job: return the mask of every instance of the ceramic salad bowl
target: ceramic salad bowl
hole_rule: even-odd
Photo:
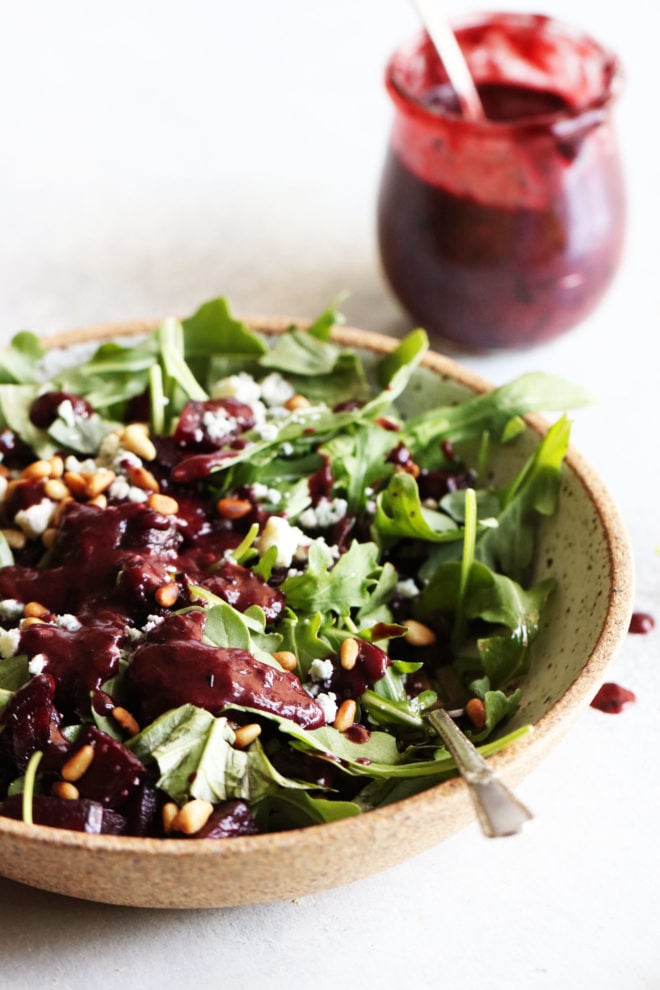
[[[0,817],[0,872],[7,878],[50,891],[101,902],[134,906],[192,908],[236,905],[295,897],[354,881],[398,863],[447,838],[475,818],[466,785],[457,776],[410,797],[358,815],[318,825],[254,835],[243,835],[230,839],[148,838],[68,831]],[[617,510],[599,478],[576,451],[569,447],[563,470],[557,513],[540,520],[533,569],[534,582],[553,577],[557,587],[544,611],[520,705],[506,726],[506,733],[528,724],[534,729],[489,758],[504,781],[513,787],[538,765],[594,697],[607,667],[627,631],[632,605],[632,568],[626,534]],[[452,360],[434,353],[424,354],[401,409],[406,417],[434,405],[448,405],[491,390],[488,384]],[[527,460],[549,427],[539,416],[528,416],[526,430],[499,450],[491,467],[493,483],[506,479]],[[68,348],[85,342],[127,338],[152,331],[157,323],[136,322],[95,327],[48,338],[48,348]],[[370,332],[336,326],[331,340],[373,359],[390,354],[399,342]],[[267,336],[281,334],[290,322],[265,319],[246,322]]]

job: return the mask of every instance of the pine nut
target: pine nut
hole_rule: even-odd
[[[213,811],[213,806],[210,802],[200,799],[193,799],[185,803],[174,818],[171,824],[172,829],[188,835],[192,835],[201,830],[208,820]]]
[[[83,475],[85,482],[85,496],[89,499],[94,498],[107,490],[116,478],[115,472],[106,468],[100,468],[99,470],[89,475]]]
[[[61,479],[52,479],[47,480],[44,486],[44,492],[47,497],[55,501],[59,501],[70,496],[69,489]]]
[[[229,497],[225,497],[218,500],[216,508],[220,516],[227,519],[238,519],[243,517],[249,513],[253,508],[252,504],[249,500]]]
[[[25,547],[27,540],[26,536],[21,530],[13,529],[3,529],[2,532],[9,547],[14,550],[19,550]]]
[[[279,651],[272,654],[274,658],[283,669],[289,672],[293,672],[297,667],[298,663],[295,654],[289,651]]]
[[[160,487],[158,482],[152,473],[142,466],[134,466],[129,468],[129,480],[131,484],[144,490],[159,492]]]
[[[148,498],[147,503],[151,509],[164,515],[174,515],[178,512],[179,508],[178,502],[172,497],[158,493],[154,493]]]
[[[419,647],[429,646],[435,643],[437,638],[435,632],[427,626],[413,619],[409,619],[403,623],[407,630],[405,637],[406,641],[412,646]]]
[[[235,734],[234,747],[241,749],[246,749],[261,733],[262,729],[260,724],[256,723],[251,723],[240,727],[235,730]]]
[[[73,783],[65,781],[57,781],[53,783],[51,790],[53,794],[61,799],[70,800],[77,800],[80,795],[78,790]]]
[[[177,804],[173,802],[166,802],[163,806],[161,814],[162,816],[163,831],[167,834],[171,833],[173,829],[173,824],[179,812],[179,808]]]
[[[179,588],[177,582],[170,582],[159,587],[155,593],[155,598],[158,604],[162,607],[168,608],[175,604],[179,596]]]
[[[300,409],[307,408],[311,405],[310,401],[303,395],[297,393],[290,397],[284,404],[285,408],[290,411],[295,411]]]
[[[476,729],[480,730],[484,728],[486,724],[486,710],[483,702],[480,698],[472,697],[467,703],[465,707],[465,713]]]
[[[31,601],[26,604],[24,608],[24,613],[25,617],[32,617],[43,618],[50,614],[49,609],[40,603],[35,601]]]
[[[53,548],[57,539],[58,533],[57,528],[51,527],[45,530],[41,537],[42,542],[45,548],[49,550]]]
[[[67,781],[73,782],[77,781],[84,775],[91,765],[95,755],[94,747],[90,744],[85,744],[70,757],[61,768],[61,775]]]
[[[63,480],[70,492],[75,497],[84,497],[86,489],[86,479],[79,473],[66,471],[63,476]]]
[[[53,479],[61,479],[64,472],[64,462],[61,456],[55,454],[50,460],[51,469],[50,476]]]
[[[357,640],[353,638],[348,638],[341,643],[340,652],[340,663],[343,669],[347,670],[351,670],[355,667],[359,653],[359,644]]]
[[[51,465],[49,460],[36,460],[22,470],[20,477],[23,479],[34,480],[50,477],[51,471]]]
[[[22,618],[19,624],[19,628],[22,629],[28,628],[33,625],[41,624],[45,624],[43,619],[35,617]]]
[[[357,707],[356,701],[352,699],[346,699],[340,706],[333,724],[336,731],[344,732],[354,724]]]
[[[69,496],[61,500],[58,504],[53,516],[53,524],[58,527],[66,510],[66,506],[70,503],[75,501],[70,495]]]
[[[137,735],[140,731],[140,727],[133,715],[122,706],[117,706],[112,709],[112,715],[115,720],[130,736]]]
[[[89,499],[87,503],[88,505],[96,507],[103,509],[107,508],[108,502],[107,496],[105,494],[101,493],[92,498]]]
[[[156,459],[157,453],[156,449],[148,434],[148,429],[145,424],[133,423],[126,426],[121,435],[121,445],[127,450],[135,454],[145,461],[152,461]]]

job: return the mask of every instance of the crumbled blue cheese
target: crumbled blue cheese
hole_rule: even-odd
[[[0,658],[7,659],[15,655],[18,649],[21,633],[20,629],[12,629],[8,630],[0,629]]]
[[[42,673],[48,664],[48,659],[46,655],[42,653],[37,653],[28,661],[28,670],[31,675],[34,676]]]
[[[0,601],[0,619],[7,620],[15,620],[22,617],[24,612],[24,604],[16,599],[4,599]]]
[[[282,498],[281,492],[277,489],[272,488],[260,482],[256,482],[250,486],[251,494],[255,501],[260,502],[267,502],[274,505],[279,503]]]
[[[71,632],[77,631],[82,627],[80,622],[75,615],[68,613],[62,613],[64,614],[57,615],[55,621],[57,626]]]
[[[415,581],[411,577],[397,582],[395,589],[396,594],[402,598],[413,598],[419,594],[419,589]]]
[[[97,469],[97,464],[95,459],[91,458],[86,458],[82,461],[74,455],[68,455],[66,458],[64,463],[65,471],[75,473],[94,473]]]
[[[256,434],[263,440],[267,442],[275,441],[279,433],[278,427],[272,423],[256,423],[253,429]]]
[[[57,507],[57,503],[49,499],[42,499],[40,502],[30,506],[28,508],[19,510],[14,517],[14,522],[24,533],[29,538],[36,538],[42,535],[49,526]]]
[[[295,393],[293,388],[289,382],[278,372],[273,372],[264,378],[260,383],[261,399],[270,407],[284,406],[284,403],[290,399]]]
[[[348,508],[347,500],[339,497],[332,499],[324,497],[319,500],[316,506],[307,508],[300,516],[298,520],[301,525],[309,529],[328,528],[336,523],[345,516]]]
[[[315,682],[320,682],[328,680],[332,677],[334,670],[332,660],[326,659],[315,658],[310,665],[308,673],[310,679]]]
[[[333,723],[337,715],[338,707],[336,701],[336,694],[333,692],[329,692],[325,693],[320,693],[316,696],[316,700],[322,709],[327,724]]]
[[[271,516],[267,521],[264,528],[255,541],[255,545],[261,557],[273,546],[277,547],[277,555],[274,566],[279,567],[289,567],[299,547],[306,539],[305,534],[297,527],[291,526],[287,520],[278,516]]]
[[[226,409],[220,408],[213,410],[207,410],[203,413],[202,420],[204,431],[209,438],[214,441],[219,441],[236,429],[237,423],[235,419],[227,414]]]
[[[142,632],[146,634],[156,628],[164,621],[164,617],[157,615],[152,614],[147,616],[147,620],[145,624],[142,628]]]
[[[239,401],[250,405],[260,399],[262,390],[260,385],[247,372],[240,372],[217,381],[211,387],[210,393],[212,398],[234,398]]]
[[[70,399],[65,399],[58,405],[56,410],[58,417],[64,421],[66,425],[71,427],[75,426],[77,419],[73,405]]]

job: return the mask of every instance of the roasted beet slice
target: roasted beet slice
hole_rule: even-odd
[[[46,763],[53,761],[59,762],[70,745],[60,731],[61,717],[54,705],[55,681],[50,675],[43,673],[35,676],[14,694],[4,711],[2,720],[8,737],[8,747],[18,771],[23,772],[33,752],[40,751],[46,755]]]
[[[200,401],[189,401],[182,410],[175,433],[175,441],[180,445],[200,453],[213,451],[225,446],[233,439],[256,424],[251,406],[230,397],[212,400]]]
[[[307,728],[317,728],[326,723],[321,706],[309,696],[295,676],[257,660],[246,650],[235,648],[220,648],[187,638],[162,639],[158,642],[150,642],[138,648],[126,674],[126,683],[132,709],[142,723],[147,724],[167,710],[188,703],[216,712],[234,703],[286,717]]]
[[[94,750],[94,756],[88,769],[74,782],[81,796],[116,811],[123,811],[131,799],[135,799],[146,775],[145,766],[124,745],[94,726],[86,726],[78,736],[72,750],[71,758],[85,745],[91,745]]]
[[[55,699],[61,710],[86,715],[90,711],[90,693],[99,687],[117,672],[120,656],[118,643],[123,634],[123,624],[118,621],[105,626],[99,625],[71,631],[46,623],[34,624],[22,631],[19,649],[30,657],[42,654],[47,660],[46,671],[54,680],[56,686]]]
[[[65,800],[51,795],[35,795],[32,802],[32,816],[35,824],[94,834],[124,834],[126,827],[126,819],[121,815],[107,809],[97,802],[84,799]],[[6,817],[21,820],[23,816],[22,811],[22,795],[14,795],[5,800],[1,808],[0,813]]]
[[[242,613],[251,605],[258,605],[264,611],[267,621],[273,622],[280,616],[284,608],[285,600],[283,593],[271,587],[260,577],[240,565],[225,559],[213,574],[198,581],[199,584],[230,604]]]
[[[242,835],[254,835],[259,833],[251,813],[246,803],[240,800],[231,800],[217,806],[204,827],[191,838],[206,838],[219,839],[230,838]]]
[[[357,699],[366,689],[371,687],[384,676],[391,660],[387,653],[374,644],[358,638],[357,642],[359,647],[355,665],[350,671],[336,664],[330,683],[330,688],[340,699],[351,698]]]
[[[58,410],[61,404],[66,401],[70,403],[73,414],[77,419],[89,418],[94,411],[90,403],[82,397],[74,394],[62,391],[49,391],[38,396],[31,404],[29,410],[29,418],[33,425],[41,429],[46,429],[54,422],[58,415]]]

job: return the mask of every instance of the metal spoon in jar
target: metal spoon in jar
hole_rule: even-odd
[[[485,117],[483,107],[466,61],[451,27],[441,7],[441,0],[412,0],[447,74],[450,83],[457,97],[462,115],[467,118],[478,120]]]
[[[442,739],[453,758],[460,773],[467,785],[471,795],[482,831],[488,837],[502,837],[519,833],[533,817],[531,813],[502,782],[457,725],[445,709],[435,709],[426,715],[427,720]]]

